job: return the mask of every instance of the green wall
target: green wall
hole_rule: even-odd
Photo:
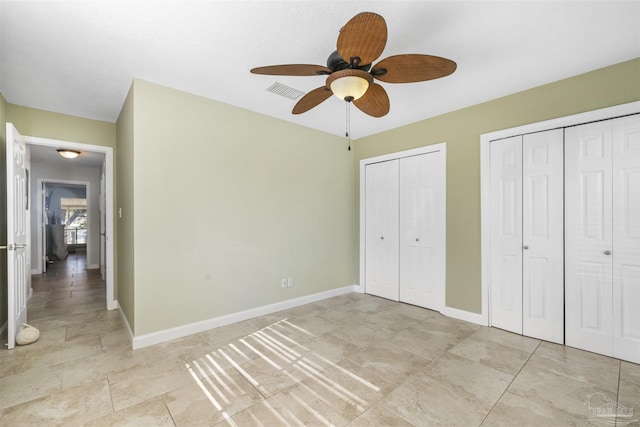
[[[116,123],[116,136],[118,148],[116,152],[116,169],[115,173],[116,199],[115,207],[116,211],[116,238],[114,244],[116,251],[116,268],[115,272],[118,302],[133,331],[135,331],[135,301],[134,248],[134,203],[133,199],[134,129],[134,84],[130,89]],[[123,214],[120,219],[118,213],[119,208]]]
[[[8,317],[7,294],[8,285],[7,280],[7,250],[0,250],[0,286],[0,327],[6,323]],[[7,245],[7,240],[6,193],[6,173],[0,173],[0,245]],[[6,113],[7,104],[5,99],[0,92],[0,163],[3,167],[2,171],[5,171],[6,157],[6,127],[5,122],[7,122]]]
[[[345,150],[343,139],[245,110],[136,79],[134,83],[133,205],[135,251],[135,336],[145,334],[356,283],[354,180],[353,152]],[[295,285],[290,288],[280,288],[283,277],[293,277]]]
[[[477,313],[481,312],[480,215],[480,134],[640,100],[640,59],[636,59],[501,98],[358,140],[355,144],[356,168],[361,159],[422,146],[447,142],[447,277],[446,306]]]
[[[12,122],[22,135],[55,139],[71,142],[83,143],[111,147],[116,147],[116,129],[114,123],[88,119],[15,105],[7,104],[7,121]]]

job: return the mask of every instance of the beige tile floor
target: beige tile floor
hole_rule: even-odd
[[[42,330],[39,342],[10,351],[0,349],[0,426],[64,425],[194,426],[414,426],[440,425],[481,426],[614,425],[614,419],[591,419],[594,409],[617,401],[620,414],[618,425],[626,425],[625,408],[640,416],[640,366],[598,355],[448,318],[432,311],[355,293],[299,307],[132,352],[118,312],[104,310],[104,285],[97,273],[87,272],[82,254],[70,257],[33,281],[34,293],[29,303],[29,322]]]

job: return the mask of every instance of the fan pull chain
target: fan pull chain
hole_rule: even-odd
[[[348,139],[348,149],[350,152],[351,148],[351,144],[350,127],[350,108],[351,102],[346,101],[346,131],[345,135]]]

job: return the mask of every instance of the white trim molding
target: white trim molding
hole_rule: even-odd
[[[172,328],[138,336],[134,336],[125,317],[121,312],[122,316],[132,340],[132,349],[134,350],[165,342],[205,331],[261,316],[288,309],[357,291],[358,285],[352,285],[343,287],[275,303],[217,317]]]
[[[601,109],[511,128],[488,133],[480,135],[481,187],[481,281],[482,311],[481,315],[484,324],[491,326],[489,301],[490,295],[490,252],[491,248],[490,233],[490,205],[491,201],[490,186],[490,142],[514,136],[568,127],[634,114],[640,113],[640,101],[638,101]]]
[[[124,325],[129,339],[129,341],[133,347],[134,334],[129,322],[127,318],[117,300],[115,301],[114,302],[114,309],[118,309],[117,310]]]
[[[445,316],[464,321],[484,326],[487,326],[484,316],[481,314],[471,312],[451,307],[445,306],[441,312]]]

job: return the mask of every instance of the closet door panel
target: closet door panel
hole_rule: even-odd
[[[612,241],[612,204],[611,121],[604,121],[565,129],[565,225],[566,229],[565,282],[566,344],[572,346],[611,356],[613,351]]]
[[[444,280],[445,274],[444,249],[444,229],[445,225],[444,210],[444,171],[441,167],[442,152],[429,153],[400,159],[400,301],[440,311],[444,305]]]
[[[522,136],[517,136],[492,142],[490,151],[491,173],[491,268],[490,278],[491,282],[490,309],[492,326],[522,334]]]
[[[613,120],[613,145],[612,149],[613,161],[613,273],[613,356],[640,364],[640,114]]]
[[[366,212],[365,274],[366,292],[370,294],[397,301],[399,297],[399,259],[398,255],[399,247],[398,243],[399,235],[399,195],[398,191],[399,179],[399,160],[390,161],[367,165],[365,170]]]
[[[523,302],[523,334],[529,336],[557,343],[564,343],[564,274],[563,249],[564,241],[563,218],[563,131],[558,129],[523,136]]]

